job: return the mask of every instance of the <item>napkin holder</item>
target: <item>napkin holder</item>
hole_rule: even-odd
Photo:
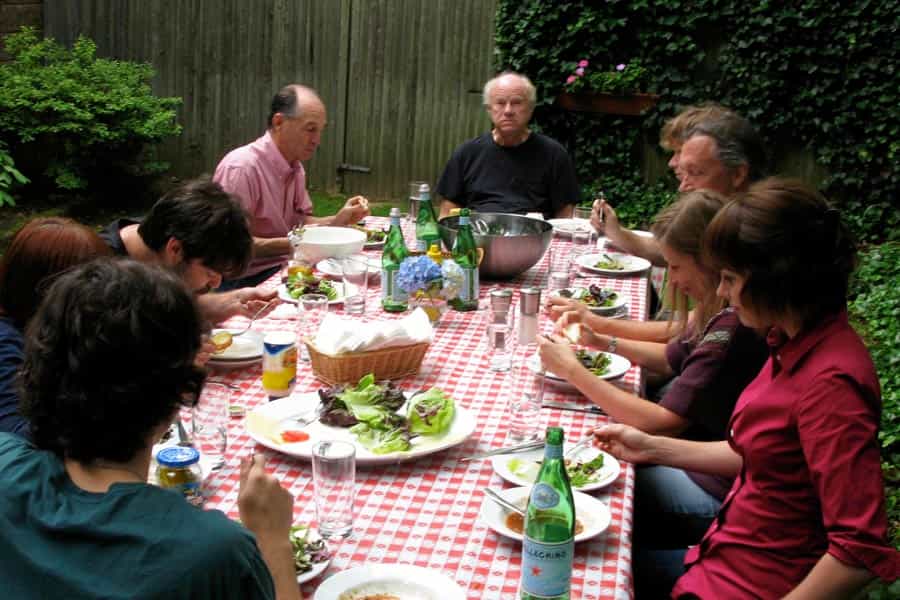
[[[319,379],[331,385],[350,383],[355,384],[368,373],[373,373],[377,380],[392,380],[416,374],[419,370],[430,343],[424,342],[409,345],[389,347],[370,351],[352,352],[334,356],[320,353],[309,338],[302,339],[308,350],[313,374]]]

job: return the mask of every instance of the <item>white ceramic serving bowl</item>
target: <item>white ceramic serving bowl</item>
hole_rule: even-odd
[[[302,238],[295,242],[295,252],[306,261],[313,264],[328,258],[338,258],[355,254],[361,251],[366,241],[366,233],[356,229],[344,227],[323,226],[319,227],[309,227],[304,230]]]

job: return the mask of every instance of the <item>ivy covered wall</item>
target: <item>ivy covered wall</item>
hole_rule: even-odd
[[[615,203],[621,216],[632,225],[644,224],[670,197],[676,183],[665,170],[665,156],[655,148],[662,123],[685,105],[713,100],[732,108],[754,122],[770,146],[773,171],[804,177],[843,207],[853,228],[864,242],[900,239],[898,201],[900,186],[900,117],[898,57],[900,53],[900,4],[892,0],[839,3],[828,0],[747,3],[735,0],[670,0],[594,1],[500,0],[497,13],[496,46],[498,69],[510,68],[527,74],[539,88],[535,126],[565,144],[574,155],[586,200],[599,188]],[[646,69],[646,90],[662,95],[659,104],[639,118],[565,112],[552,103],[580,59],[599,67],[639,60]]]

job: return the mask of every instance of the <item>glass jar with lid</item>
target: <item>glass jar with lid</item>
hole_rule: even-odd
[[[173,490],[183,495],[187,501],[196,506],[202,506],[203,500],[201,491],[202,473],[199,463],[200,453],[195,447],[171,446],[159,451],[156,458],[158,464],[157,471],[157,480],[160,487]]]

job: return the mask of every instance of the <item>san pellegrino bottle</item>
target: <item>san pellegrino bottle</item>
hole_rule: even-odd
[[[425,241],[426,250],[434,243],[440,244],[440,235],[436,217],[430,195],[430,189],[428,184],[421,184],[418,191],[419,205],[416,222],[416,239]]]
[[[402,312],[408,309],[408,294],[396,285],[396,277],[399,271],[400,265],[409,255],[400,226],[400,215],[399,208],[395,207],[390,211],[391,225],[385,243],[382,256],[381,283],[382,289],[382,308],[389,312]]]
[[[479,289],[478,250],[475,242],[470,223],[470,210],[464,207],[459,213],[458,229],[451,253],[452,259],[460,266],[463,273],[463,283],[458,297],[450,300],[450,304],[456,311],[473,311],[478,309]]]
[[[535,483],[530,494],[524,522],[522,573],[520,589],[520,600],[569,600],[574,548],[575,507],[569,479],[565,468],[563,452],[564,433],[561,427],[547,427],[544,459]]]

